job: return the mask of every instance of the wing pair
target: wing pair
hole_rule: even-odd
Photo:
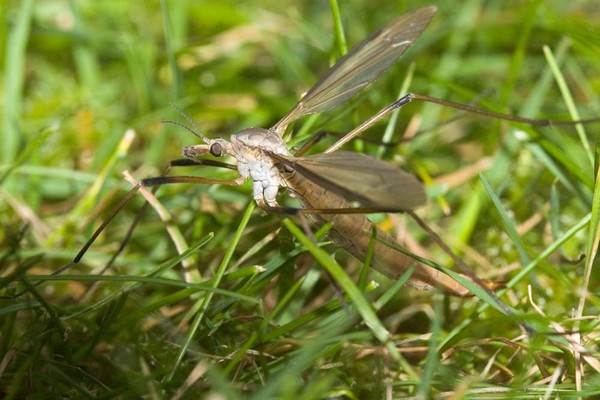
[[[268,153],[275,161],[291,168],[304,177],[349,200],[360,202],[364,207],[377,208],[383,211],[400,211],[410,209],[420,205],[427,201],[423,186],[414,176],[407,173],[392,164],[357,153],[351,152],[339,151],[331,153],[323,153],[305,157],[287,157],[271,153]]]
[[[326,111],[340,105],[375,80],[378,76],[392,65],[420,35],[430,22],[436,11],[435,6],[429,6],[410,11],[398,17],[357,45],[333,66],[272,129],[280,135],[284,132],[288,124],[304,115]]]

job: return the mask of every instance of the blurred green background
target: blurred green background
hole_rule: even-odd
[[[403,362],[391,359],[369,330],[336,307],[336,298],[318,266],[301,268],[310,261],[290,255],[294,239],[281,225],[282,217],[255,212],[238,245],[231,245],[246,206],[251,202],[250,188],[179,185],[160,188],[159,196],[187,243],[198,243],[211,231],[215,236],[193,255],[187,281],[203,282],[214,274],[228,250],[234,252],[228,273],[240,272],[221,287],[261,301],[257,304],[222,295],[202,309],[207,293],[146,281],[140,286],[125,286],[178,254],[161,221],[149,210],[111,272],[122,279],[88,288],[117,249],[143,201],[137,195],[66,277],[33,289],[22,276],[46,275],[68,263],[131,187],[120,175],[127,168],[137,179],[158,175],[171,159],[178,159],[181,147],[198,143],[188,131],[161,119],[188,123],[174,106],[186,113],[204,135],[226,137],[245,127],[274,125],[340,56],[343,48],[336,38],[330,1],[114,1],[6,0],[0,7],[4,23],[0,29],[1,50],[0,239],[4,296],[25,289],[28,293],[16,300],[3,299],[0,388],[8,399],[49,393],[76,397],[160,397],[177,393],[194,398],[206,395],[304,398],[429,395],[451,392],[469,395],[501,383],[517,391],[534,383],[546,390],[548,371],[568,363],[570,370],[559,375],[566,391],[574,390],[573,358],[559,348],[517,350],[517,345],[484,346],[478,340],[518,336],[518,325],[489,310],[477,316],[478,299],[453,299],[403,288],[378,315],[394,337],[415,344]],[[347,148],[401,163],[425,182],[432,202],[418,211],[483,276],[507,282],[545,251],[551,252],[514,283],[504,300],[539,319],[526,300],[528,284],[546,312],[571,328],[570,311],[578,306],[584,274],[592,270],[587,315],[598,315],[597,274],[581,255],[594,250],[598,194],[594,190],[598,125],[587,125],[583,134],[571,127],[535,129],[437,106],[414,103],[403,108],[395,125],[379,124],[364,135],[373,140],[353,143]],[[595,1],[462,2],[380,1],[338,3],[348,48],[408,9],[435,3],[439,10],[429,28],[390,71],[341,109],[296,123],[297,143],[318,131],[346,132],[397,98],[405,82],[411,91],[530,118],[573,119],[552,76],[542,48],[547,45],[555,55],[581,118],[599,117],[600,55],[600,12]],[[408,226],[413,247],[448,266],[448,259],[409,221],[378,216],[383,227],[397,232]],[[346,327],[332,334],[330,343],[312,346],[306,340],[332,324]],[[286,267],[263,279],[253,267],[268,265],[281,256]],[[386,128],[394,132],[394,142],[418,132],[412,140],[384,148],[378,145]],[[585,381],[589,396],[597,395],[598,373],[592,367]],[[232,172],[204,168],[192,173],[224,179],[236,176]],[[175,262],[160,276],[183,281],[183,274]],[[499,358],[491,372],[481,373],[491,356]],[[478,175],[481,170],[495,194],[485,190]],[[371,301],[394,285],[386,280]],[[594,320],[578,328],[593,331],[598,323]],[[124,132],[133,128],[136,136],[130,144]],[[192,323],[197,309],[204,318],[196,326]],[[340,261],[357,267],[355,262],[339,254]],[[184,380],[198,373],[189,390]],[[175,362],[185,342],[190,348]],[[316,151],[336,139],[327,137]],[[581,223],[580,231],[564,233]],[[440,356],[451,347],[454,356]],[[550,244],[565,239],[556,249]],[[435,340],[420,335],[432,332]]]

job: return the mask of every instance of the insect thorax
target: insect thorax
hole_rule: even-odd
[[[282,184],[282,180],[279,172],[268,152],[287,156],[291,155],[288,150],[286,144],[278,134],[272,131],[260,128],[249,128],[241,131],[231,137],[231,143],[238,165],[238,170],[241,176],[245,178],[250,177],[253,181],[254,198],[259,204],[262,200],[271,205],[276,205],[276,197],[278,189]]]

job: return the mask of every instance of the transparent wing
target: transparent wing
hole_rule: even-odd
[[[277,132],[282,133],[289,123],[304,115],[325,111],[339,105],[375,80],[379,75],[393,64],[420,35],[427,26],[436,11],[435,6],[430,6],[411,11],[400,16],[361,42],[335,64],[273,128]]]
[[[274,154],[269,154],[279,162],[294,169],[298,173],[310,180],[349,200],[359,201],[363,206],[377,208],[388,211],[409,209],[420,205],[427,201],[423,186],[416,178],[393,165],[358,153],[340,151],[331,153],[323,153],[301,158],[287,157]]]

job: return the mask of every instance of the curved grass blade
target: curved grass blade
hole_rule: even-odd
[[[330,255],[310,240],[298,227],[293,224],[291,220],[287,219],[282,222],[286,227],[309,251],[315,258],[327,271],[340,286],[349,297],[351,302],[361,316],[376,338],[385,344],[391,355],[397,360],[401,357],[390,338],[389,333],[385,328],[375,313],[371,305],[364,297],[358,288],[339,265]]]

